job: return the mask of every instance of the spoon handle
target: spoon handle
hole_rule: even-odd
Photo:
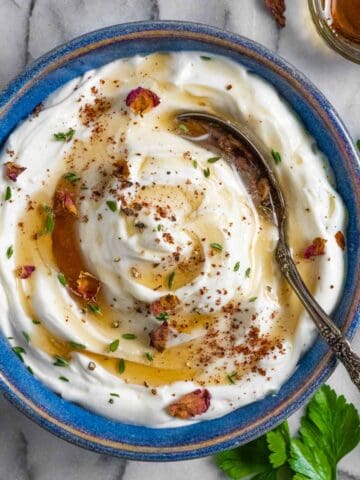
[[[276,258],[283,274],[314,321],[321,335],[333,352],[345,367],[353,383],[360,391],[360,358],[352,349],[349,342],[338,328],[317,302],[309,291],[299,274],[298,270],[293,260],[289,249],[284,242],[279,241],[276,251]]]

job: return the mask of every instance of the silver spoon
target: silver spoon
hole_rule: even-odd
[[[272,220],[278,228],[279,238],[275,253],[275,256],[281,271],[310,315],[321,335],[333,352],[346,368],[353,383],[360,389],[360,358],[352,349],[348,341],[340,330],[313,297],[303,281],[292,258],[287,239],[287,207],[278,180],[269,166],[271,159],[269,155],[261,152],[266,151],[246,126],[241,126],[241,130],[234,123],[211,114],[199,112],[188,112],[177,115],[176,119],[179,123],[179,134],[184,137],[218,153],[232,164],[237,169],[254,201],[254,203],[260,214]]]

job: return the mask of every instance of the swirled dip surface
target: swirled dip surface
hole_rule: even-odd
[[[273,169],[278,176],[288,204],[290,219],[290,244],[302,276],[325,310],[330,312],[338,299],[344,276],[344,207],[333,187],[327,162],[296,117],[271,86],[231,61],[218,57],[202,57],[197,51],[121,59],[68,83],[11,134],[0,158],[4,169],[2,186],[0,251],[1,279],[1,327],[13,348],[37,378],[61,395],[107,417],[155,427],[172,426],[220,416],[236,408],[277,391],[294,370],[300,355],[314,340],[314,328],[280,273],[273,257],[278,231],[257,211],[238,174],[223,159],[182,137],[171,118],[183,110],[203,110],[245,122],[274,155]],[[139,86],[146,90],[145,97],[139,97]]]

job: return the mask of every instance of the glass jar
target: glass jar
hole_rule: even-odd
[[[329,46],[348,59],[355,62],[360,63],[360,0],[308,0],[310,11],[316,27],[319,33],[325,40]]]

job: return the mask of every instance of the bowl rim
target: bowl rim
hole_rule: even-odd
[[[213,46],[218,45],[251,57],[292,84],[295,90],[301,94],[318,114],[337,142],[337,147],[346,160],[353,185],[360,177],[360,168],[359,159],[350,136],[335,110],[319,90],[307,78],[288,62],[262,45],[245,37],[203,24],[180,21],[158,21],[132,22],[110,26],[84,34],[50,51],[31,64],[0,93],[0,118],[42,77],[84,53],[95,50],[112,43],[127,40],[135,41],[140,38],[155,38],[166,35],[171,39],[175,38],[200,40]],[[0,362],[0,386],[6,398],[26,415],[43,427],[62,438],[90,450],[131,459],[169,461],[189,459],[207,455],[248,442],[274,427],[303,405],[313,392],[322,385],[335,368],[336,362],[328,348],[324,355],[299,390],[293,392],[274,410],[273,414],[243,428],[210,440],[173,447],[146,446],[109,440],[98,435],[88,433],[52,416],[29,397],[13,382],[4,365]],[[347,309],[346,321],[341,328],[351,339],[360,323],[359,307],[360,299],[360,282],[355,288],[354,294]],[[356,199],[356,210],[360,213],[360,189],[354,188],[353,192]]]

